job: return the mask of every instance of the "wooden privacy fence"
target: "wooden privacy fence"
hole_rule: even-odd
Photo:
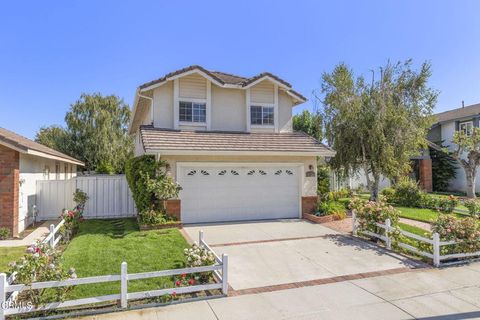
[[[75,204],[73,201],[73,194],[77,188],[86,192],[89,198],[84,209],[83,217],[88,218],[108,218],[131,217],[136,215],[136,210],[132,196],[126,180],[125,175],[94,175],[90,176],[80,176],[67,180],[45,180],[37,181],[36,192],[37,220],[57,219],[63,209],[72,209]]]
[[[443,265],[448,265],[462,263],[466,260],[456,260],[458,259],[475,258],[480,257],[480,251],[476,252],[471,252],[448,254],[441,255],[441,248],[445,246],[455,245],[461,243],[456,241],[441,241],[438,233],[433,233],[431,239],[400,229],[396,229],[405,237],[412,239],[431,245],[433,249],[432,252],[423,251],[421,249],[400,241],[396,243],[399,247],[414,253],[418,255],[432,259],[434,267],[439,267]],[[375,225],[385,231],[384,235],[365,230],[359,230],[357,227],[357,218],[354,211],[352,213],[352,225],[353,235],[355,236],[359,233],[382,240],[388,249],[392,249],[392,237],[389,236],[389,232],[393,230],[390,219],[386,219],[385,224],[375,223]]]
[[[128,273],[128,266],[126,262],[122,262],[120,269],[120,274],[81,278],[59,281],[35,282],[30,285],[20,284],[10,284],[5,273],[0,273],[0,306],[0,320],[4,320],[5,316],[19,314],[73,307],[83,305],[89,305],[104,302],[113,302],[117,301],[122,309],[128,308],[128,301],[162,296],[168,294],[182,294],[213,290],[220,290],[225,297],[228,293],[228,255],[224,254],[220,257],[207,245],[203,238],[203,232],[199,231],[199,245],[213,253],[216,261],[215,265],[137,273]],[[120,280],[120,291],[114,294],[57,302],[53,302],[39,307],[29,306],[22,306],[6,295],[13,292],[19,292],[30,289],[41,289],[70,286],[109,282],[114,282]],[[128,292],[128,282],[133,280],[146,279],[179,275],[186,274],[196,274],[205,272],[213,272],[215,281],[214,283],[195,285],[182,287],[164,288],[153,290],[137,292]]]

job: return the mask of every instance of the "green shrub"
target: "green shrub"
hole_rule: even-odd
[[[436,198],[435,203],[435,207],[431,209],[435,209],[444,213],[451,213],[458,204],[458,198],[452,195],[445,197]]]
[[[330,190],[330,170],[328,166],[329,165],[318,165],[317,168],[317,194],[321,196],[327,194]]]
[[[318,203],[317,208],[317,215],[319,216],[323,216],[330,215],[338,213],[345,213],[346,211],[344,204],[334,201],[322,201]]]
[[[143,224],[154,225],[163,224],[167,224],[173,222],[177,221],[176,220],[175,218],[165,214],[163,212],[154,210],[152,209],[148,209],[139,213],[138,218],[140,223]]]
[[[155,155],[144,155],[138,157],[132,158],[127,161],[125,170],[126,174],[126,178],[133,196],[138,212],[142,212],[148,209],[151,209],[155,201],[155,194],[147,189],[147,182],[145,178],[146,174],[153,177],[159,168],[159,165],[155,159]]]
[[[102,162],[95,168],[95,172],[99,174],[107,174],[111,175],[115,174],[115,169],[113,165],[109,163],[105,162]]]
[[[381,194],[385,197],[387,202],[394,202],[395,200],[395,189],[390,187],[386,188],[381,191]]]
[[[10,235],[10,230],[8,228],[4,227],[0,227],[0,240],[2,240],[7,239]]]
[[[480,200],[476,199],[468,199],[464,201],[465,208],[466,206],[468,210],[470,215],[471,216],[475,218],[480,218]]]
[[[417,183],[409,178],[405,177],[400,179],[400,180],[395,186],[395,198],[394,202],[402,206],[409,207],[417,207],[421,206],[421,192],[419,188]]]

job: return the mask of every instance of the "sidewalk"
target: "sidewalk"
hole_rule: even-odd
[[[45,235],[49,233],[49,228],[50,224],[54,223],[55,225],[56,221],[44,221],[43,223],[39,225],[36,229],[24,238],[22,239],[4,240],[0,240],[0,247],[11,247],[28,246],[32,244],[36,239],[40,239],[45,237]]]
[[[140,310],[121,312],[86,317],[82,319],[159,319],[183,319],[234,320],[260,319],[264,320],[275,319],[406,319],[480,319],[480,263],[475,263],[470,265],[440,269],[424,269],[403,273],[335,283],[255,294],[251,294]]]

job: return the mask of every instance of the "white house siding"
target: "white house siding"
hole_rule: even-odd
[[[348,187],[352,189],[357,189],[361,187],[366,189],[367,183],[365,172],[365,170],[360,170],[355,174],[354,174],[345,181],[340,182],[337,187]],[[389,179],[383,176],[381,176],[379,185],[379,189],[382,190],[386,188],[391,186],[391,183]],[[371,175],[370,174],[370,179],[373,179]]]
[[[250,93],[251,91],[251,96],[250,101],[251,99],[252,104],[257,103],[269,103],[273,104],[274,102],[274,86],[272,82],[265,80],[261,82],[252,87],[251,86]]]
[[[33,222],[32,213],[33,205],[35,204],[36,184],[38,180],[57,180],[56,168],[56,164],[60,163],[60,173],[58,178],[61,180],[69,179],[76,176],[76,165],[45,158],[20,153],[20,161],[19,166],[20,172],[19,177],[20,181],[19,196],[19,232],[23,231],[29,224]],[[45,166],[49,167],[50,171],[48,175],[44,175]],[[68,164],[67,172],[65,172],[65,164]]]
[[[203,76],[197,74],[193,74],[179,78],[179,97],[182,98],[206,99],[207,81]]]
[[[204,162],[211,163],[213,162],[238,163],[302,163],[304,167],[302,190],[302,196],[315,196],[317,191],[316,166],[317,161],[316,157],[306,156],[300,157],[302,156],[162,156],[161,159],[166,160],[170,166],[170,173],[174,179],[176,176],[176,162]],[[310,165],[315,172],[315,176],[306,177],[306,172],[310,170]]]

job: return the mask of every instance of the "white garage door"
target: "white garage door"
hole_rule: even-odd
[[[299,218],[299,196],[300,166],[274,164],[264,165],[247,164],[243,165],[184,165],[179,164],[177,174],[178,180],[183,189],[180,194],[182,222],[187,223],[214,222],[248,220],[287,218]]]

